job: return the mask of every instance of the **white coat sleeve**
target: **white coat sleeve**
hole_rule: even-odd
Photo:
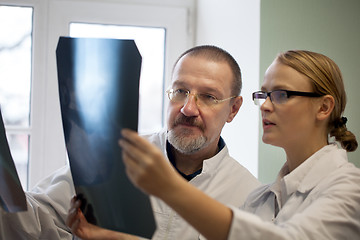
[[[26,192],[27,206],[27,212],[10,213],[0,210],[0,239],[55,239],[72,239],[72,235],[65,223],[71,199],[75,194],[72,177],[69,166],[65,166],[43,180],[30,192]]]
[[[314,193],[310,196],[309,192],[300,193],[298,192],[294,193],[299,199],[303,199],[300,204],[294,204],[296,198],[295,197],[290,200],[283,206],[282,215],[287,214],[287,219],[279,223],[275,218],[274,222],[265,221],[256,215],[233,207],[231,207],[233,214],[233,218],[228,238],[229,240],[238,239],[255,240],[259,239],[276,240],[284,240],[291,239],[296,240],[327,239],[359,239],[360,233],[360,186],[359,188],[360,176],[358,170],[349,170],[345,174],[339,175],[333,175],[333,181],[328,181],[321,188],[319,184],[315,189],[311,189]]]

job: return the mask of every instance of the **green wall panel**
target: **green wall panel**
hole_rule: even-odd
[[[261,5],[260,48],[260,83],[262,81],[265,71],[275,57],[278,52],[290,49],[304,49],[322,53],[333,59],[339,66],[343,74],[348,98],[347,108],[344,115],[348,118],[348,129],[354,133],[360,142],[360,109],[359,105],[360,87],[360,0],[262,0]],[[285,161],[285,155],[282,149],[264,144],[260,141],[259,150],[259,179],[264,183],[268,183],[274,181],[279,170]],[[348,154],[350,161],[360,168],[360,147],[357,151]],[[260,139],[262,134],[261,125],[260,128]]]

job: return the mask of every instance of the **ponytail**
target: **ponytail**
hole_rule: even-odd
[[[336,141],[340,142],[341,146],[348,152],[351,152],[356,150],[358,146],[358,144],[355,136],[350,130],[349,132],[346,126],[347,121],[347,117],[341,117],[332,123],[332,128],[330,131],[330,137],[334,136],[336,140]]]

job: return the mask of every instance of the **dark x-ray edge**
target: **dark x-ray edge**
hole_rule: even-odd
[[[19,212],[27,210],[26,198],[20,181],[18,175],[12,156],[10,150],[6,135],[5,128],[0,108],[0,206],[6,211],[12,213]]]

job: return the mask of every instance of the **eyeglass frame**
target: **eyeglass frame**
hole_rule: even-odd
[[[323,95],[318,93],[312,92],[290,91],[292,90],[277,89],[279,90],[269,91],[271,92],[257,91],[252,93],[252,98],[256,106],[257,105],[262,105],[258,100],[258,102],[255,100],[264,99],[266,102],[267,97],[269,97],[271,102],[274,103],[271,94],[275,92],[285,92],[286,94],[286,101],[280,103],[275,101],[275,104],[281,104],[286,103],[291,96],[295,96],[314,97],[320,97],[325,95]],[[265,94],[265,98],[255,98],[255,95],[260,93]]]
[[[179,103],[182,102],[185,104],[189,98],[189,95],[193,95],[195,97],[196,103],[198,99],[199,94],[200,95],[207,95],[212,97],[213,99],[214,104],[209,105],[205,104],[203,105],[210,107],[231,99],[238,97],[239,96],[234,96],[223,99],[218,99],[210,94],[202,93],[193,94],[190,90],[180,89],[182,88],[176,89],[172,89],[172,88],[165,91],[167,93],[168,97],[171,102],[175,102]],[[179,90],[182,90],[186,92],[186,98],[182,101],[178,101],[172,100],[174,99],[170,97],[171,94],[175,94],[173,93]]]

